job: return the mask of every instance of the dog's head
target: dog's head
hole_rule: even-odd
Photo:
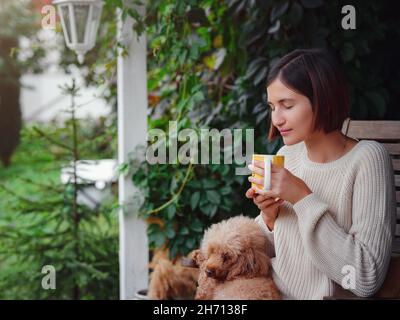
[[[267,276],[269,268],[269,259],[266,254],[267,250],[267,240],[257,223],[252,219],[241,216],[238,216],[221,222],[217,224],[212,225],[205,233],[200,250],[196,250],[192,255],[192,259],[194,264],[200,267],[201,271],[205,273],[208,277],[221,281],[230,280],[241,277],[250,278],[260,276]]]

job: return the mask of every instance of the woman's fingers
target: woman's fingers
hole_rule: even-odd
[[[255,203],[259,204],[262,203],[268,202],[269,203],[274,203],[280,200],[280,199],[273,198],[269,197],[266,197],[262,195],[256,195],[253,199]]]
[[[268,209],[272,209],[276,207],[279,207],[283,202],[283,200],[281,200],[275,201],[273,198],[272,201],[266,201],[262,202],[257,205],[260,210],[264,210],[268,208]]]
[[[252,163],[254,167],[260,168],[260,169],[264,170],[264,161],[254,160]]]
[[[281,166],[275,165],[276,164],[271,164],[271,173],[277,173],[282,171],[283,170],[285,169]]]
[[[255,205],[260,208],[260,206],[268,207],[269,206],[274,203],[275,203],[274,199],[271,198],[263,201],[258,201],[254,198],[253,200]]]
[[[254,188],[255,192],[261,195],[262,195],[267,198],[267,197],[271,198],[275,198],[274,199],[278,197],[278,196],[275,191],[269,190],[265,190],[261,189],[256,186],[252,187]]]
[[[251,188],[247,190],[246,194],[245,194],[247,198],[252,199],[250,198],[254,198],[255,194],[255,190],[252,188]]]
[[[248,178],[249,181],[258,185],[259,185],[263,186],[264,184],[264,179],[256,178],[251,176],[249,177]]]
[[[275,202],[275,201],[271,204],[269,204],[263,203],[258,206],[258,208],[262,211],[268,208],[268,209],[272,210],[280,206],[282,204],[279,202]]]
[[[250,170],[254,173],[259,175],[264,176],[264,168],[262,168],[255,166],[251,164],[249,165],[248,166],[249,170]]]

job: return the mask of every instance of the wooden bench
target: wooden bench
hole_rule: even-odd
[[[347,119],[343,125],[342,132],[349,137],[359,140],[374,140],[380,142],[388,151],[391,157],[394,170],[394,177],[396,189],[396,233],[392,249],[392,258],[388,273],[385,281],[381,288],[372,299],[400,298],[400,121],[359,121]],[[325,297],[324,299],[334,300],[339,299],[364,299],[357,297],[349,291],[339,288],[332,297]]]

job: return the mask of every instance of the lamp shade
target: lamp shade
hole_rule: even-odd
[[[67,47],[73,50],[77,53],[79,62],[83,63],[85,54],[94,47],[96,40],[97,32],[101,16],[102,8],[103,4],[102,0],[54,0],[53,4],[57,6]]]

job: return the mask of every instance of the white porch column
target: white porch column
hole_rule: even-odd
[[[134,150],[135,146],[146,142],[147,120],[147,84],[146,51],[146,39],[144,34],[138,39],[132,30],[133,20],[129,16],[123,26],[120,17],[119,37],[128,48],[128,56],[118,58],[118,160],[119,164],[126,162],[128,153]],[[145,221],[133,217],[133,209],[127,206],[128,210],[119,210],[119,244],[120,280],[120,299],[132,299],[136,290],[146,288],[148,284],[148,242]],[[133,186],[130,177],[119,177],[119,203],[124,206],[132,200]]]

